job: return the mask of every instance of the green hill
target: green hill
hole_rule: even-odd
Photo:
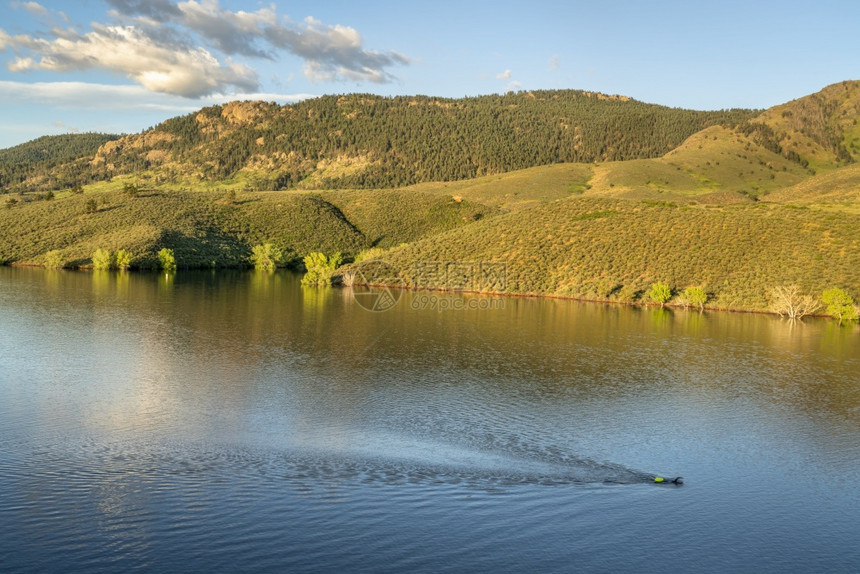
[[[734,202],[765,197],[771,191],[795,184],[809,177],[808,171],[796,163],[759,145],[750,138],[734,130],[716,126],[696,133],[675,149],[658,159],[606,163],[597,167],[591,183],[593,194],[621,198],[667,200],[694,200],[710,203]]]
[[[60,169],[45,168],[31,178],[32,183],[42,183],[41,191],[133,174],[146,186],[195,186],[205,181],[252,190],[397,187],[421,182],[461,180],[552,163],[607,161],[659,157],[701,129],[714,125],[736,125],[757,115],[749,110],[702,112],[642,103],[628,98],[574,90],[557,90],[451,99],[421,96],[388,98],[370,95],[326,96],[286,106],[262,102],[234,102],[165,121],[149,131],[112,141]],[[19,191],[21,186],[7,185],[8,191]]]
[[[757,135],[771,146],[778,146],[781,153],[798,161],[816,171],[828,170],[860,160],[860,126],[857,121],[860,116],[860,81],[846,81],[829,86],[814,94],[771,108],[749,122],[750,126],[763,125],[769,128]]]
[[[504,285],[474,283],[470,290],[536,295],[554,295],[627,302],[639,301],[652,283],[662,281],[677,290],[701,285],[711,293],[711,306],[761,310],[768,308],[768,292],[776,285],[799,284],[813,294],[835,285],[847,289],[856,297],[860,296],[860,217],[848,213],[828,214],[776,205],[753,204],[715,208],[666,205],[626,200],[573,198],[503,215],[389,251],[382,257],[404,273],[411,286],[442,289],[449,287],[447,274],[423,277],[420,270],[433,262],[505,263],[508,272]]]
[[[98,209],[91,213],[86,204],[94,198],[89,195],[35,202],[0,211],[0,227],[3,231],[0,258],[20,264],[41,264],[47,252],[58,249],[68,266],[85,266],[96,249],[127,249],[135,255],[134,267],[151,267],[155,265],[157,251],[163,247],[174,248],[178,264],[183,267],[240,266],[246,264],[253,245],[271,241],[286,252],[289,258],[296,259],[311,251],[354,253],[367,246],[364,237],[329,203],[309,195],[239,197],[236,203],[229,203],[207,194],[182,192],[172,192],[167,194],[145,193],[134,199],[118,192],[98,195]]]
[[[564,163],[536,167],[490,176],[485,176],[463,181],[449,182],[434,182],[414,185],[403,189],[409,191],[447,196],[457,200],[465,200],[490,206],[504,211],[519,210],[582,193],[590,187],[589,182],[594,175],[595,167],[591,164]]]
[[[319,196],[338,208],[341,212],[363,235],[369,244],[380,247],[390,247],[414,241],[469,224],[482,218],[495,215],[500,212],[496,208],[479,203],[443,194],[422,192],[406,188],[391,190],[350,190],[321,192]]]
[[[157,251],[164,247],[175,249],[178,265],[185,267],[232,267],[245,265],[254,245],[271,242],[281,249],[294,264],[310,251],[341,252],[349,257],[371,246],[393,246],[427,237],[468,224],[498,211],[489,207],[434,194],[413,195],[399,190],[337,191],[323,194],[307,192],[208,193],[173,191],[167,193],[144,191],[134,198],[121,191],[79,195],[66,194],[53,200],[29,201],[0,210],[0,262],[42,265],[46,252],[59,250],[68,266],[87,266],[94,251],[99,248],[128,250],[136,255],[135,267],[155,266]]]

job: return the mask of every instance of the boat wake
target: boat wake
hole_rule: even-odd
[[[168,441],[142,444],[138,442],[57,443],[55,449],[43,450],[37,458],[26,461],[26,474],[40,473],[33,466],[49,469],[62,468],[67,479],[74,481],[77,477],[87,484],[101,477],[134,476],[144,481],[167,477],[192,480],[234,480],[238,478],[272,481],[304,491],[352,484],[380,486],[410,484],[437,485],[457,485],[473,489],[496,490],[522,485],[619,485],[652,484],[675,486],[683,484],[681,477],[668,477],[609,462],[592,460],[561,452],[555,448],[532,448],[517,446],[504,451],[469,448],[446,443],[424,442],[388,437],[387,448],[381,449],[378,441],[370,441],[366,447],[321,448],[317,445],[276,449],[197,442],[193,443]],[[5,472],[15,475],[15,468],[4,468]]]
[[[380,449],[376,440],[373,447],[353,447],[346,449],[292,448],[277,451],[252,448],[228,448],[198,445],[191,449],[154,453],[156,460],[151,462],[168,472],[181,473],[203,472],[207,473],[254,474],[272,480],[291,482],[309,487],[324,485],[351,483],[369,485],[436,484],[460,485],[481,489],[495,489],[524,485],[620,485],[653,484],[679,487],[684,479],[656,474],[609,462],[594,460],[561,453],[556,449],[530,449],[522,447],[506,452],[464,448],[449,444],[409,441],[405,444],[389,438],[386,449]]]

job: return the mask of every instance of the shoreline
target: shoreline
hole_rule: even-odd
[[[429,293],[439,293],[455,295],[469,295],[485,297],[496,297],[530,299],[546,299],[596,304],[614,305],[630,307],[653,308],[667,308],[671,310],[682,310],[702,313],[706,311],[716,312],[767,315],[782,317],[779,313],[773,311],[709,306],[705,305],[700,309],[693,306],[686,306],[669,303],[662,305],[656,303],[615,301],[615,300],[582,298],[568,295],[533,293],[521,293],[455,290],[437,288],[396,286],[384,284],[363,284],[341,285],[332,285],[337,287],[350,289],[354,287],[377,288],[391,288],[414,292],[425,291]],[[815,318],[833,318],[830,314],[812,313],[795,320],[801,320],[806,317]]]
[[[737,313],[776,316],[792,321],[802,321],[803,317],[815,318],[836,319],[831,315],[824,313],[811,313],[797,319],[790,319],[775,311],[766,310],[710,306],[706,305],[700,307],[679,305],[668,302],[662,305],[656,303],[632,301],[621,301],[605,299],[595,299],[548,293],[519,293],[492,291],[456,290],[416,286],[395,286],[379,283],[356,283],[348,286],[339,283],[328,286],[343,289],[351,289],[355,287],[374,288],[390,288],[413,292],[425,291],[429,293],[437,293],[455,295],[467,295],[485,297],[499,297],[517,299],[545,299],[585,303],[647,308],[667,308],[671,310],[679,310],[699,312]],[[49,271],[65,271],[96,272],[91,265],[51,269],[42,265],[30,263],[0,263],[0,267],[38,269]],[[254,267],[215,266],[211,267],[193,267],[179,268],[184,271],[255,271]],[[127,270],[112,269],[108,270],[98,270],[112,273],[145,273],[160,274],[165,270],[153,268],[132,268]],[[277,270],[298,274],[302,272],[290,267],[281,267]],[[179,271],[171,271],[175,274]]]

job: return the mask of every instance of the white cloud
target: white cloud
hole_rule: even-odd
[[[123,16],[141,24],[148,20],[158,23],[171,22],[179,29],[195,34],[214,49],[223,54],[272,59],[282,50],[305,60],[304,73],[311,81],[368,81],[378,83],[393,81],[395,77],[386,70],[393,65],[409,65],[409,58],[394,51],[381,52],[364,48],[362,36],[352,27],[340,25],[327,25],[312,17],[308,17],[301,23],[277,16],[274,6],[252,12],[223,10],[217,0],[187,1],[173,4],[165,0],[149,3],[139,0],[107,0]]]
[[[43,6],[36,2],[30,1],[32,2],[11,2],[11,7],[18,9],[23,9],[38,17],[48,17],[50,14],[48,10]]]
[[[30,58],[17,58],[9,63],[7,67],[11,72],[20,72],[25,71],[32,68],[34,64],[33,60]]]
[[[559,68],[560,62],[560,56],[557,54],[553,54],[548,60],[547,66],[549,71],[555,71]]]
[[[150,91],[170,93],[188,97],[198,97],[232,88],[241,92],[255,91],[258,86],[256,72],[248,67],[231,63],[222,64],[207,50],[195,46],[180,50],[160,44],[135,27],[102,26],[94,23],[93,31],[83,35],[67,34],[52,40],[22,36],[13,37],[11,44],[18,50],[25,50],[39,54],[40,59],[18,58],[8,65],[10,71],[44,70],[58,72],[93,69],[100,69],[124,74]]]
[[[365,49],[359,31],[347,26],[327,25],[309,16],[300,24],[278,16],[274,5],[251,12],[222,9],[218,0],[191,0],[175,3],[168,0],[106,0],[113,9],[107,14],[113,21],[109,24],[92,23],[92,31],[85,33],[54,27],[48,36],[23,35],[11,36],[0,28],[0,52],[10,48],[15,54],[6,67],[14,73],[35,70],[63,72],[97,69],[122,74],[148,90],[194,98],[227,92],[248,93],[260,89],[257,74],[251,67],[231,60],[234,56],[274,59],[286,51],[305,60],[304,73],[311,81],[347,81],[385,83],[396,79],[387,68],[411,63],[407,57],[394,51],[381,52]],[[47,9],[34,2],[17,4],[34,13],[49,15]]]
[[[394,51],[390,51],[386,53],[364,49],[361,35],[353,28],[339,25],[328,26],[309,16],[302,25],[272,27],[265,31],[266,38],[273,46],[287,50],[305,60],[304,74],[312,81],[368,81],[376,83],[385,83],[396,79],[385,69],[396,64],[410,64],[409,58]]]
[[[107,0],[107,3],[114,7],[120,14],[137,14],[150,17],[162,22],[167,20],[171,17],[179,14],[179,9],[169,0]]]
[[[510,69],[506,69],[505,71],[496,75],[496,79],[507,82],[505,89],[505,91],[515,91],[520,89],[522,85],[519,81],[512,79],[512,73]]]
[[[271,54],[256,45],[259,39],[265,34],[265,30],[278,27],[278,19],[274,9],[264,8],[254,12],[221,10],[217,2],[206,2],[202,4],[193,0],[176,5],[182,16],[173,20],[198,33],[224,54],[239,54],[247,56],[270,58]]]

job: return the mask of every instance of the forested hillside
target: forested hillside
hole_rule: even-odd
[[[59,189],[133,173],[148,184],[192,185],[205,181],[241,181],[247,189],[270,190],[293,188],[386,188],[431,181],[449,181],[561,162],[586,162],[658,157],[677,146],[694,133],[710,125],[734,126],[755,116],[750,110],[703,112],[647,104],[623,97],[580,91],[566,90],[511,93],[459,99],[447,99],[421,96],[389,98],[369,95],[327,96],[286,106],[261,102],[235,102],[167,120],[151,130],[104,144],[96,153],[88,152],[86,159],[57,168],[31,169],[27,182],[15,181],[5,186],[10,191]]]
[[[759,139],[786,156],[796,160],[815,171],[827,170],[853,163],[860,158],[860,81],[846,81],[829,86],[814,94],[769,109],[748,124],[753,131],[758,125],[765,128],[758,132]]]
[[[111,134],[85,133],[41,137],[26,143],[6,149],[0,149],[0,190],[28,190],[27,180],[38,181],[41,189],[53,189],[65,187],[71,181],[88,182],[81,175],[89,171],[87,163],[102,145],[121,136]]]

